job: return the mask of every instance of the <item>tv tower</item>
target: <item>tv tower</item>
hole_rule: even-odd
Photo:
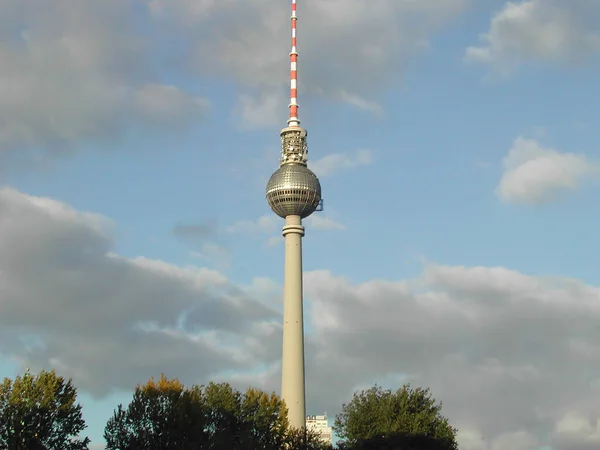
[[[298,117],[297,86],[297,62],[298,56],[296,44],[296,0],[292,0],[291,28],[292,32],[290,59],[291,64],[290,79],[290,97],[288,126],[281,130],[281,158],[279,162],[280,167],[273,174],[267,184],[266,191],[266,199],[273,212],[286,221],[282,231],[285,241],[284,292],[283,346],[282,357],[282,382],[281,395],[287,406],[290,426],[300,429],[305,427],[305,375],[304,352],[303,300],[302,239],[305,231],[301,221],[321,207],[321,187],[318,178],[308,167],[307,131],[301,127]]]

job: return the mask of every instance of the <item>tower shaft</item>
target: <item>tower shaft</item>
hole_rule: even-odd
[[[306,412],[305,405],[305,375],[304,352],[303,302],[302,239],[304,232],[304,228],[301,223],[301,217],[297,215],[291,215],[286,217],[282,233],[285,239],[284,299],[283,347],[282,358],[282,397],[288,408],[288,417],[290,426],[299,429],[304,428]]]
[[[306,423],[303,299],[302,239],[304,235],[302,220],[318,209],[321,203],[321,186],[317,177],[308,167],[307,131],[301,127],[298,116],[297,75],[298,53],[296,43],[296,27],[297,21],[296,6],[297,0],[291,0],[292,5],[291,26],[292,38],[290,56],[290,93],[289,116],[286,127],[280,131],[281,143],[281,156],[278,168],[272,175],[267,184],[266,198],[271,210],[286,221],[282,231],[285,241],[283,345],[282,352],[282,379],[281,396],[287,406],[289,425],[296,429],[305,429]]]

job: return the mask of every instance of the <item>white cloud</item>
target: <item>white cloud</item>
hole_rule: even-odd
[[[539,443],[536,437],[525,431],[520,431],[516,432],[506,433],[494,439],[491,446],[491,450],[535,450],[539,447]]]
[[[342,231],[346,229],[346,226],[330,218],[317,213],[315,213],[307,218],[306,221],[307,226],[318,230],[329,231]]]
[[[488,450],[485,438],[478,431],[465,428],[459,428],[457,434],[457,441],[458,441],[460,450]]]
[[[45,0],[4,0],[0,8],[0,156],[30,162],[45,162],[49,156],[74,151],[84,146],[103,146],[127,135],[132,130],[146,134],[177,130],[201,120],[207,111],[208,101],[182,87],[164,82],[165,72],[172,79],[185,80],[192,76],[201,82],[206,74],[237,83],[238,101],[232,116],[242,128],[273,125],[276,116],[284,115],[288,80],[289,24],[289,3],[264,0],[151,0],[91,0],[74,4],[67,0],[55,0],[50,7]],[[376,113],[382,113],[378,104],[384,87],[396,83],[410,57],[421,50],[428,36],[466,7],[468,0],[424,0],[418,3],[380,0],[375,7],[360,0],[342,1],[309,0],[300,8],[301,24],[299,36],[300,62],[300,91],[326,97]]]
[[[571,153],[563,153],[551,148],[542,147],[536,140],[519,137],[514,142],[508,154],[503,160],[504,172],[495,193],[503,202],[512,203],[524,203],[531,204],[545,202],[553,199],[562,191],[574,190],[587,178],[598,173],[599,165],[590,161],[585,156]]]
[[[264,215],[255,220],[243,219],[225,229],[229,233],[260,234],[270,234],[270,236],[265,243],[265,246],[269,248],[281,244],[283,241],[281,234],[276,232],[283,226],[284,221],[272,213],[267,215]]]
[[[149,84],[141,87],[136,96],[136,104],[139,106],[140,114],[152,122],[159,125],[170,122],[175,126],[184,124],[188,121],[183,118],[194,121],[199,121],[203,113],[209,106],[208,101],[202,98],[196,97],[191,97],[173,85]]]
[[[280,232],[281,228],[284,224],[284,220],[273,214],[262,216],[255,220],[244,219],[226,228],[227,233],[269,234],[270,236],[265,243],[265,246],[269,248],[282,244],[284,240]],[[315,230],[328,231],[341,231],[347,228],[342,224],[329,217],[321,215],[320,213],[315,213],[307,218],[304,222],[305,226]]]
[[[229,249],[215,242],[207,242],[202,244],[200,251],[195,251],[191,252],[192,256],[199,258],[213,264],[214,268],[220,271],[225,271],[230,267],[232,255]]]
[[[344,90],[339,93],[340,100],[348,104],[356,107],[370,112],[374,114],[379,115],[383,114],[383,108],[378,104],[374,102],[368,100],[358,95],[349,93]]]
[[[309,166],[315,173],[318,177],[324,177],[344,169],[353,168],[363,166],[370,165],[372,161],[372,152],[367,149],[360,149],[353,153],[339,153],[328,155],[322,158],[312,162],[309,161]]]
[[[544,432],[560,421],[566,411],[576,410],[591,418],[588,405],[597,404],[600,393],[590,389],[589,379],[576,378],[584,370],[594,380],[594,369],[600,360],[574,353],[568,343],[581,337],[588,342],[596,340],[595,322],[599,314],[600,289],[567,279],[547,279],[529,276],[503,268],[468,268],[430,265],[416,284],[378,280],[355,284],[326,272],[307,273],[306,295],[311,301],[311,315],[316,332],[310,352],[316,360],[308,378],[323,380],[337,371],[354,375],[348,380],[334,384],[321,383],[311,388],[312,407],[318,411],[329,406],[320,398],[329,396],[341,402],[358,379],[366,381],[380,378],[383,374],[406,373],[413,384],[431,386],[434,394],[443,400],[445,410],[454,423],[467,431],[461,439],[473,449],[480,448],[481,440],[496,448],[518,448],[532,450],[547,443]]]
[[[373,2],[358,0],[308,0],[299,6],[298,32],[300,101],[304,92],[326,97],[379,114],[381,110],[378,100],[383,87],[396,84],[411,56],[421,51],[429,35],[466,8],[470,0],[428,0],[401,2],[394,0],[380,0]],[[251,98],[244,94],[240,99],[242,106],[267,112],[265,118],[253,113],[245,114],[256,126],[270,124],[275,103],[273,97],[263,94],[289,85],[289,66],[287,61],[290,45],[290,3],[265,0],[192,1],[153,0],[151,9],[159,20],[174,24],[191,37],[192,49],[189,59],[201,74],[223,75],[252,90],[256,96]]]
[[[177,87],[161,84],[153,70],[153,64],[160,64],[160,51],[154,49],[133,24],[139,16],[131,2],[116,0],[94,0],[74,3],[67,0],[57,0],[50,4],[43,0],[4,0],[0,9],[0,143],[0,155],[27,161],[43,159],[49,155],[73,151],[81,146],[118,139],[129,129],[141,128],[148,132],[177,129],[199,119],[205,114],[207,102]]]
[[[310,411],[335,413],[357,386],[367,386],[376,381],[395,385],[403,380],[432,389],[433,395],[444,403],[444,412],[461,431],[460,440],[465,450],[514,448],[528,450],[548,444],[562,450],[597,448],[600,359],[595,347],[600,337],[597,324],[600,319],[600,288],[572,279],[529,276],[506,268],[444,266],[429,263],[416,280],[373,280],[357,283],[324,270],[305,273],[308,401]],[[53,367],[74,380],[81,390],[101,395],[115,388],[128,389],[163,370],[187,383],[220,379],[277,391],[280,381],[279,363],[281,347],[280,286],[267,278],[256,278],[247,286],[236,286],[216,270],[182,267],[144,258],[124,258],[112,253],[111,222],[99,216],[80,212],[58,202],[2,188],[0,198],[0,353],[34,369]],[[21,336],[38,336],[37,346]]]
[[[270,247],[274,247],[283,244],[284,241],[282,236],[280,235],[276,235],[269,237],[265,245],[270,248]]]
[[[596,445],[600,445],[600,422],[596,417],[596,420],[590,420],[590,418],[578,412],[569,411],[565,415],[558,423],[556,427],[556,434],[568,437],[573,435],[578,436],[585,436],[586,441],[594,442]]]
[[[600,447],[600,423],[597,412],[590,414],[585,414],[575,411],[568,411],[564,416],[557,424],[554,431],[554,437],[558,444],[557,450],[592,450]]]
[[[240,129],[250,129],[267,127],[279,124],[283,124],[286,117],[286,98],[279,92],[263,92],[257,97],[246,94],[240,95],[237,106],[234,111],[233,117]]]
[[[227,233],[270,233],[276,230],[278,226],[282,226],[283,221],[273,214],[264,215],[255,220],[244,219],[226,228]]]
[[[277,323],[275,311],[248,296],[243,289],[233,285],[217,271],[194,267],[182,268],[160,261],[143,258],[124,258],[111,253],[110,222],[96,215],[77,212],[66,205],[49,199],[33,197],[4,188],[0,192],[0,336],[0,353],[17,358],[31,368],[53,368],[76,378],[81,388],[98,396],[114,388],[129,389],[140,381],[163,371],[177,360],[183,377],[189,381],[225,370],[252,368],[258,356],[250,349],[244,350],[244,342],[260,330],[259,323]],[[22,334],[37,336],[44,344],[30,347],[18,337]]]
[[[594,0],[528,0],[519,2],[506,2],[503,9],[492,18],[489,31],[481,36],[483,45],[479,47],[472,46],[466,50],[465,59],[486,64],[505,75],[510,73],[522,63],[532,62],[559,63],[579,63],[600,56],[600,32],[597,28],[597,23],[600,18],[600,3]]]

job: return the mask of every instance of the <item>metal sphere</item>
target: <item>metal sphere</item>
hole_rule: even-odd
[[[283,218],[290,215],[297,215],[302,218],[306,218],[316,210],[321,200],[321,186],[317,177],[312,171],[302,164],[284,164],[277,170],[272,175],[267,184],[266,193],[266,197],[270,207],[277,215]]]

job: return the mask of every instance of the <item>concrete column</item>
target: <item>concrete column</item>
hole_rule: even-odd
[[[296,428],[305,428],[305,377],[304,354],[303,303],[302,239],[304,232],[300,216],[287,216],[282,233],[285,238],[284,300],[283,346],[282,365],[282,397],[288,408],[289,425]]]

